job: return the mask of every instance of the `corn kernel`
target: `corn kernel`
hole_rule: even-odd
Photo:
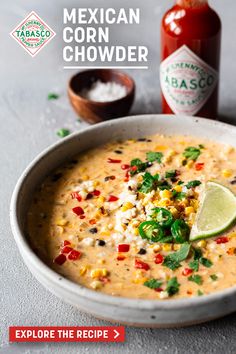
[[[203,257],[207,258],[209,255],[209,251],[205,251],[203,254]]]
[[[190,200],[190,204],[194,209],[194,211],[197,211],[199,204],[198,200],[194,199],[192,199]]]
[[[104,284],[100,281],[94,281],[92,282],[91,282],[90,286],[94,289],[96,290],[101,288],[103,285]]]
[[[88,269],[88,267],[86,266],[82,266],[84,267],[81,267],[79,272],[81,276],[85,275]]]
[[[194,161],[193,160],[189,160],[186,165],[188,167],[186,168],[190,168],[189,169],[193,167],[194,163]]]
[[[160,197],[163,198],[170,199],[172,197],[172,193],[168,190],[164,190],[160,191]]]
[[[97,199],[97,204],[100,205],[104,205],[102,204],[106,201],[105,197],[101,196],[100,195]]]
[[[141,277],[143,278],[135,278],[133,281],[134,284],[142,284],[149,279],[145,277]]]
[[[168,147],[166,146],[161,145],[157,145],[155,148],[156,151],[163,151],[167,150]]]
[[[156,253],[160,251],[162,247],[160,246],[162,245],[155,245],[153,248],[153,252]]]
[[[185,213],[187,216],[193,213],[194,213],[195,210],[194,209],[191,205],[190,207],[186,207],[185,209]]]
[[[174,188],[175,191],[178,192],[182,192],[182,186],[180,185],[176,185]]]
[[[83,175],[82,178],[83,181],[85,181],[89,180],[89,176],[87,175]]]
[[[197,245],[198,247],[202,248],[206,247],[207,243],[205,240],[202,240],[198,242]]]
[[[56,225],[59,226],[64,226],[69,222],[65,219],[60,219],[56,221]]]
[[[181,245],[179,244],[174,244],[173,248],[176,252],[177,251],[181,248]]]
[[[232,170],[227,169],[223,169],[225,170],[222,170],[222,176],[226,178],[233,176],[232,175]]]
[[[125,204],[121,207],[121,211],[124,212],[128,210],[133,208],[134,206],[131,202],[128,202],[124,203]]]
[[[173,207],[169,209],[171,210],[170,211],[175,218],[176,218],[180,215],[179,214],[178,210],[174,207]]]
[[[108,273],[107,269],[100,269],[99,268],[91,270],[90,276],[93,278],[98,278],[102,276],[107,276],[108,274]]]
[[[134,231],[135,236],[138,236],[139,234],[139,229],[137,228],[135,228]]]
[[[172,245],[170,244],[163,244],[162,249],[167,252],[172,250]]]
[[[158,206],[163,207],[169,206],[171,203],[172,202],[168,199],[164,199],[158,202]]]
[[[98,264],[105,264],[106,262],[106,260],[104,259],[99,259],[98,262]]]

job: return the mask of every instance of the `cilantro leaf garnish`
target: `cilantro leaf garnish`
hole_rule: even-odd
[[[187,159],[196,161],[200,155],[201,154],[201,150],[199,146],[199,148],[193,147],[187,147],[184,151],[183,156]]]
[[[208,268],[209,268],[213,265],[212,261],[206,258],[202,257],[199,259],[199,262],[204,266]]]
[[[192,275],[188,277],[188,280],[193,282],[199,285],[202,285],[203,281],[202,277],[199,275]]]
[[[180,285],[177,280],[177,277],[174,277],[170,279],[167,283],[167,285],[166,290],[169,296],[172,296],[180,291],[179,290]]]
[[[59,130],[58,129],[57,134],[58,136],[63,138],[69,135],[70,134],[70,130],[63,128]]]
[[[160,288],[163,282],[159,280],[155,279],[151,279],[146,281],[145,281],[143,285],[151,289],[156,289]]]
[[[185,198],[186,197],[186,193],[182,192],[178,192],[175,190],[173,190],[172,194],[173,198],[177,200],[181,200]]]
[[[180,263],[188,257],[191,247],[191,245],[187,243],[183,243],[179,251],[172,253],[165,257],[163,264],[165,266],[171,269],[172,270],[174,270],[180,267]]]
[[[59,98],[59,95],[55,93],[49,93],[47,98],[49,99],[47,100],[55,100]]]
[[[142,184],[139,188],[139,191],[143,193],[149,193],[154,189],[156,189],[157,182],[159,179],[159,175],[157,174],[153,176],[148,172],[146,172],[143,176],[143,180]]]
[[[166,171],[165,176],[165,178],[172,178],[176,177],[177,173],[177,171],[175,170],[169,170],[171,171]]]
[[[200,290],[198,290],[197,295],[200,296],[204,295],[204,293]]]
[[[193,248],[194,258],[194,260],[199,260],[202,256],[202,252],[200,248]]]
[[[149,162],[153,162],[158,161],[156,162],[160,163],[162,162],[163,154],[164,153],[159,152],[149,152],[145,155],[147,156],[147,159]]]
[[[133,175],[134,175],[141,172],[145,171],[148,166],[148,163],[146,162],[142,162],[140,159],[136,158],[137,159],[133,159],[130,163],[131,167],[132,167],[136,166],[137,168],[138,169],[134,170],[131,169],[130,174]]]
[[[214,281],[218,280],[218,276],[216,274],[212,274],[211,276],[210,274],[210,278]]]
[[[194,180],[192,181],[191,181],[186,184],[186,188],[188,189],[196,187],[202,184],[201,183],[199,180]]]
[[[198,260],[194,260],[189,263],[189,267],[194,271],[198,271],[199,267],[199,261]]]

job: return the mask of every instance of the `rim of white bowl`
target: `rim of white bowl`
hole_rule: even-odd
[[[176,115],[150,114],[140,115],[129,116],[111,120],[88,127],[80,131],[74,133],[65,138],[61,141],[57,142],[43,150],[40,154],[38,154],[23,172],[18,180],[13,192],[10,204],[10,221],[13,234],[18,247],[27,257],[32,266],[38,270],[42,275],[58,286],[63,288],[71,292],[79,297],[83,297],[98,303],[107,304],[113,306],[143,310],[166,310],[179,309],[204,305],[210,302],[215,302],[232,297],[236,295],[236,286],[231,287],[226,289],[199,297],[187,298],[171,300],[148,300],[114,296],[95,291],[73,282],[65,278],[60,274],[53,270],[48,266],[34,253],[29,244],[26,237],[20,227],[17,213],[19,196],[25,180],[36,165],[49,154],[60,146],[67,144],[67,142],[87,132],[101,129],[105,126],[114,125],[118,125],[125,120],[141,120],[149,117],[156,118],[165,117],[165,119],[176,118]],[[227,129],[234,129],[236,135],[236,127],[229,124],[196,116],[192,117],[186,116],[185,118],[197,124],[201,122]]]

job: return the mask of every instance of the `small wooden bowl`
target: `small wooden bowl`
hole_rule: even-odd
[[[119,71],[110,69],[96,69],[92,70],[83,71],[75,75],[70,79],[68,87],[68,94],[71,104],[78,115],[84,120],[92,124],[111,119],[128,115],[129,112],[134,100],[135,94],[135,84],[133,79],[128,75]],[[89,89],[94,82],[99,80],[102,82],[116,82],[126,87],[127,93],[123,98],[109,102],[97,102],[83,98],[80,94],[83,89]]]

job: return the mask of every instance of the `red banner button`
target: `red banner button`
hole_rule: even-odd
[[[93,327],[95,326],[87,327],[43,327],[13,326],[9,328],[9,341],[12,342],[125,342],[125,328],[122,326],[115,326]]]

